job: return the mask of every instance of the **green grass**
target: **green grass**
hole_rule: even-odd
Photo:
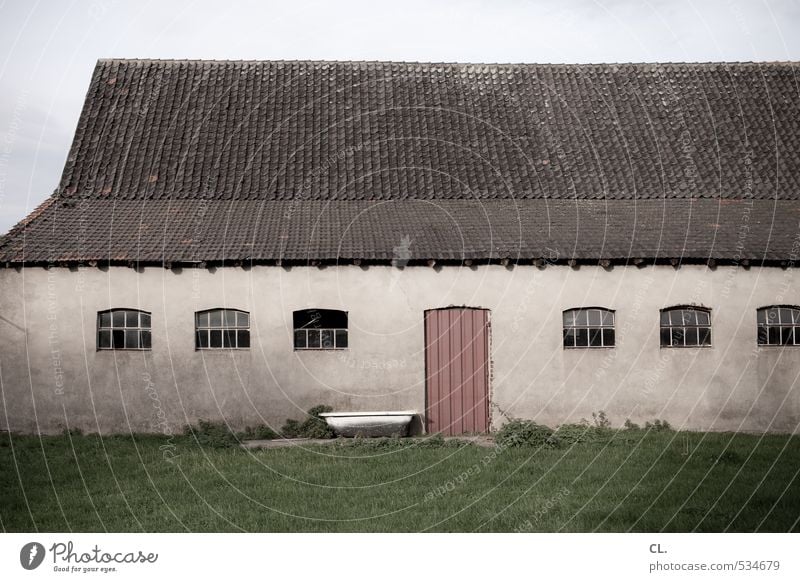
[[[421,446],[419,440],[371,442],[357,446],[328,445],[307,450],[289,449],[253,451],[202,448],[187,438],[175,439],[173,451],[165,439],[146,436],[133,437],[63,436],[56,437],[0,436],[0,528],[5,531],[304,531],[315,532],[352,531],[378,532],[397,531],[800,531],[800,437],[631,431],[622,431],[610,440],[550,448],[487,449],[474,446]]]

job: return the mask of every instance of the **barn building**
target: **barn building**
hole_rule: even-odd
[[[169,433],[200,418],[226,421],[235,428],[265,423],[275,428],[318,403],[343,411],[416,410],[423,430],[452,434],[492,431],[508,418],[527,418],[553,426],[604,410],[614,425],[660,418],[683,429],[797,432],[800,419],[800,286],[795,269],[800,240],[800,89],[794,63],[533,65],[435,64],[376,62],[293,62],[101,60],[94,71],[60,183],[48,199],[0,240],[0,430],[49,433],[68,428],[105,433],[144,431]]]

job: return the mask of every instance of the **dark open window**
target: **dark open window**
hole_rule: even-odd
[[[195,317],[196,337],[196,349],[245,349],[250,347],[250,317],[248,312],[232,309],[212,309],[196,312]]]
[[[784,346],[788,345],[795,346],[800,345],[800,307],[794,306],[770,306],[757,309],[757,339],[758,345],[777,346]]]
[[[563,344],[565,348],[590,348],[611,347],[615,346],[615,331],[614,327],[615,319],[614,311],[603,308],[579,308],[577,309],[570,309],[563,312]]]
[[[333,349],[343,349],[348,347],[348,315],[346,311],[323,309],[308,309],[293,312],[294,348],[299,350],[312,349],[328,350]]]
[[[662,347],[692,347],[711,346],[711,333],[710,310],[697,307],[674,307],[661,310],[660,319],[660,341]]]
[[[102,350],[151,350],[151,316],[149,312],[131,309],[112,309],[98,312],[98,324],[97,349]]]

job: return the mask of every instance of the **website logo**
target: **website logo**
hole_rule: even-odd
[[[45,549],[43,545],[37,542],[29,542],[23,546],[20,552],[20,562],[23,568],[27,570],[34,570],[43,562],[45,555]]]

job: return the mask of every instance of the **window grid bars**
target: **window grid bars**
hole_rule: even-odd
[[[563,314],[564,323],[563,330],[563,348],[568,349],[599,348],[615,347],[615,313],[611,310],[600,308],[567,309]],[[593,344],[594,339],[599,339],[599,343]],[[586,323],[574,323],[580,320]],[[594,318],[597,323],[590,323]],[[583,330],[586,334],[580,334]]]
[[[347,328],[299,328],[294,330],[294,350],[328,350],[347,349],[348,345]]]
[[[795,346],[800,345],[800,309],[788,306],[773,306],[757,309],[757,344],[763,346]]]

